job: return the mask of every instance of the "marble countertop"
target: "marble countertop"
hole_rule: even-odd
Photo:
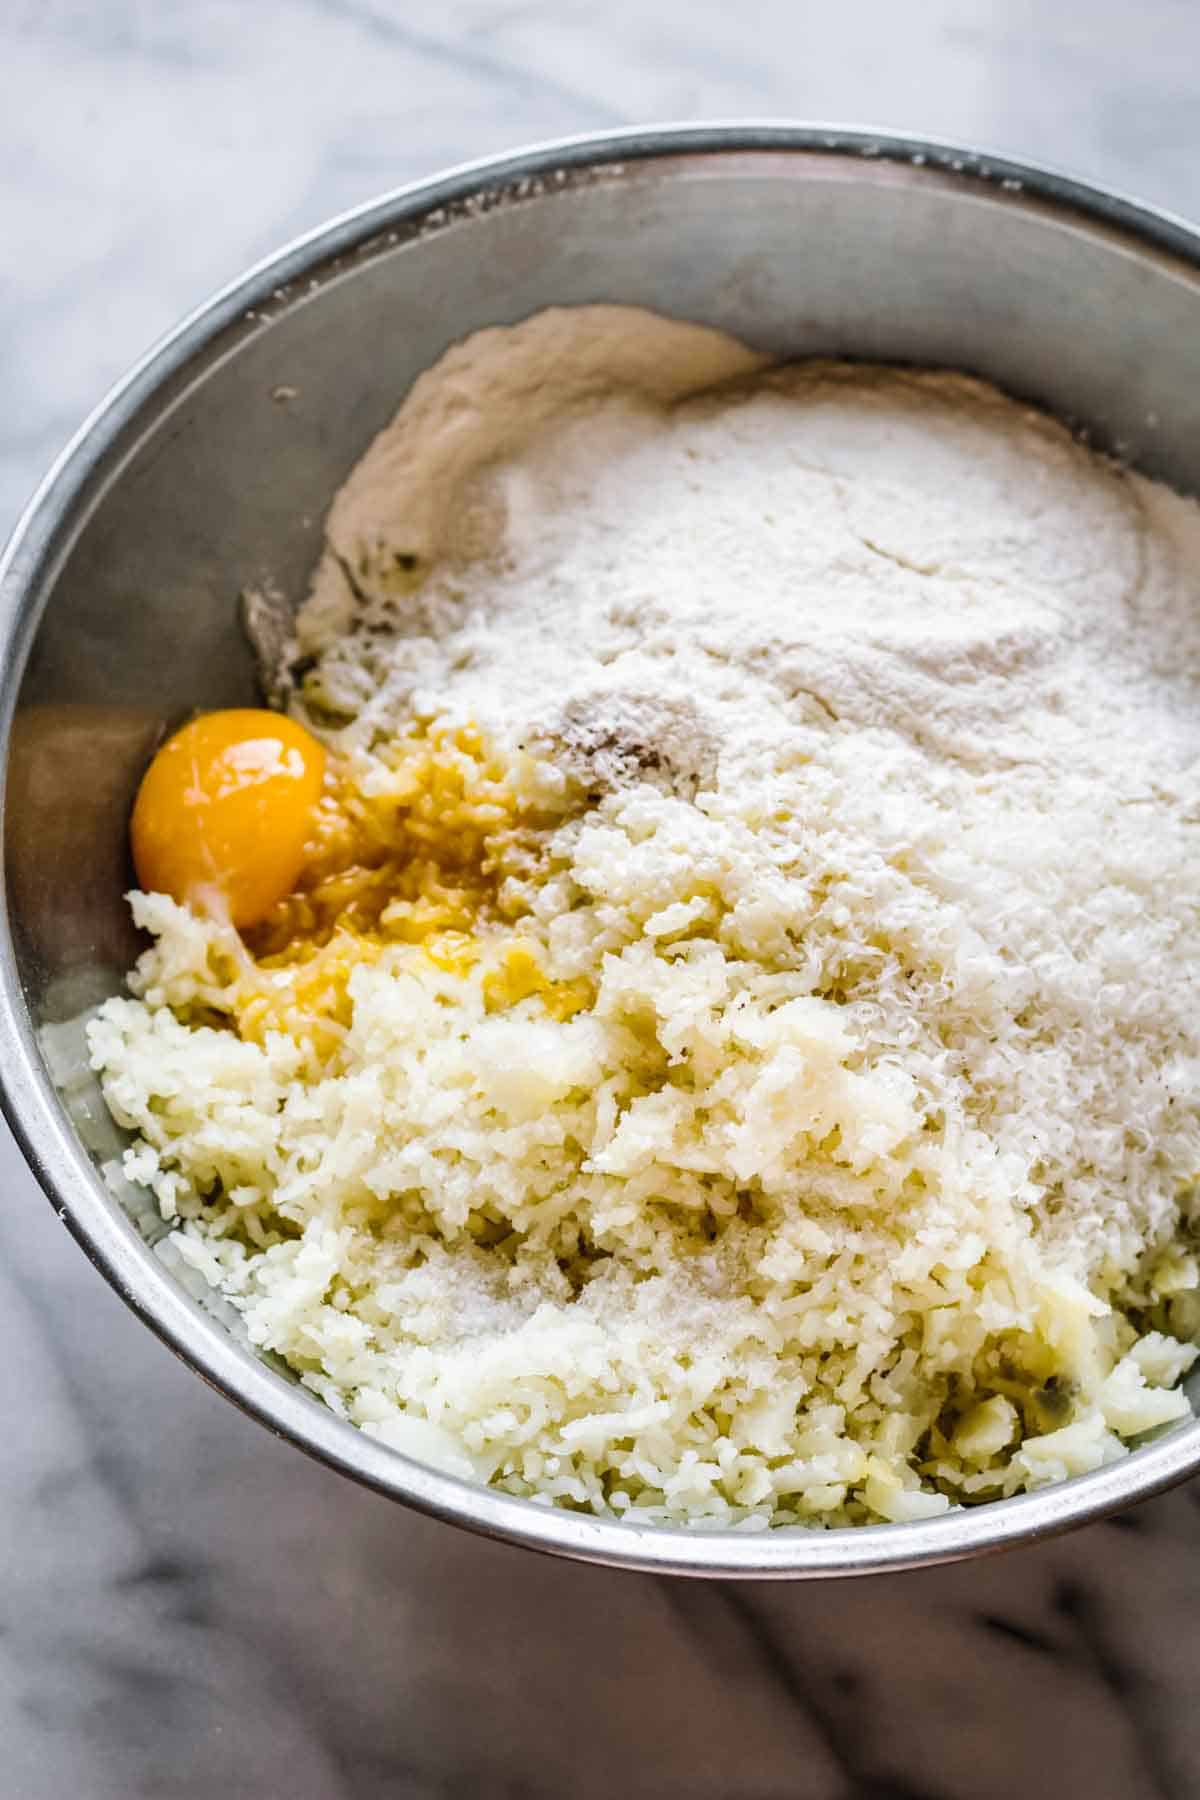
[[[1192,1486],[1059,1542],[987,1562],[856,1583],[794,1587],[681,1583],[575,1567],[485,1543],[410,1515],[307,1461],[210,1393],[132,1318],[67,1238],[5,1135],[0,1155],[0,1795],[5,1800],[240,1800],[466,1800],[684,1796],[710,1800],[997,1800],[1053,1794],[1100,1800],[1183,1800],[1200,1790],[1200,1488]],[[0,530],[81,415],[150,339],[256,256],[337,210],[441,166],[542,136],[670,117],[781,116],[853,120],[961,138],[1063,166],[1192,216],[1200,215],[1196,89],[1200,12],[1186,0],[965,1],[811,9],[792,0],[608,0],[458,0],[8,0],[0,25]]]

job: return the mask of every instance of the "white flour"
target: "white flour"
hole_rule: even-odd
[[[946,956],[989,965],[983,986],[1005,1029],[948,1047],[980,1093],[1006,1095],[992,1128],[1036,1167],[1085,1264],[1134,1217],[1138,1231],[1174,1218],[1178,1185],[1200,1165],[1195,1107],[1180,1107],[1177,1082],[1196,1083],[1200,950],[1200,508],[1086,453],[1061,426],[964,377],[811,365],[747,376],[748,353],[724,338],[621,308],[544,313],[513,331],[477,335],[426,376],[334,504],[328,558],[300,631],[304,650],[325,650],[318,691],[360,714],[362,732],[421,708],[477,719],[504,741],[541,747],[599,791],[641,776],[690,797],[701,784],[719,796],[719,812],[751,821],[791,807],[798,852],[809,829],[834,839],[849,882],[890,864],[951,913]],[[386,552],[400,544],[434,572],[418,597],[397,599]],[[742,381],[713,395],[675,398],[722,376]],[[349,566],[365,606],[346,594],[341,565]],[[392,625],[375,646],[356,628]]]
[[[92,1031],[110,1105],[143,1139],[128,1168],[183,1219],[182,1251],[242,1305],[254,1340],[282,1352],[329,1403],[386,1440],[518,1492],[652,1519],[849,1522],[910,1517],[1098,1466],[1138,1432],[1187,1412],[1175,1383],[1200,1319],[1200,1272],[1189,1246],[1200,1158],[1200,509],[1090,455],[1056,424],[963,377],[829,366],[773,370],[728,339],[621,309],[594,307],[478,335],[424,377],[333,504],[325,558],[299,625],[300,707],[382,792],[388,743],[415,718],[479,724],[523,793],[557,815],[501,890],[535,965],[594,996],[583,1012],[552,1019],[535,993],[497,1013],[486,997],[487,928],[479,967],[445,974],[401,944],[353,975],[354,1019],[337,1057],[313,1080],[288,1039],[262,1049],[194,1026],[195,999],[221,1012],[225,963],[212,931],[159,901],[138,903],[160,943]]]

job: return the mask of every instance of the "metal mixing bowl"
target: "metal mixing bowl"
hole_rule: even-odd
[[[340,219],[253,271],[189,319],[98,408],[51,473],[18,526],[0,570],[0,749],[5,769],[6,914],[0,954],[0,1065],[6,1114],[52,1204],[117,1291],[193,1367],[273,1431],[377,1490],[499,1538],[609,1564],[710,1575],[823,1576],[932,1563],[1032,1540],[1149,1495],[1200,1467],[1200,1422],[1178,1426],[1116,1464],[1052,1489],[910,1525],[755,1533],[669,1530],[569,1514],[458,1482],[370,1441],[245,1346],[233,1315],[189,1289],[146,1199],[111,1174],[121,1141],[72,1052],[70,1017],[117,987],[135,949],[120,897],[128,882],[124,828],[132,789],[156,734],[192,708],[251,702],[254,671],[239,622],[239,590],[266,582],[296,598],[316,556],[328,499],[418,373],[463,334],[557,303],[627,301],[725,328],[780,356],[831,355],[961,367],[1053,410],[1148,473],[1200,493],[1200,238],[1174,220],[1050,174],[945,146],[835,129],[735,126],[648,131],[560,144],[457,171]]]

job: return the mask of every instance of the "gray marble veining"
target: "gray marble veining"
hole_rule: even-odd
[[[1200,1715],[1191,1697],[1200,1656],[1200,1489],[1185,1489],[1071,1538],[991,1562],[850,1585],[764,1588],[674,1583],[567,1566],[473,1540],[402,1512],[298,1457],[207,1391],[137,1325],[66,1237],[5,1137],[0,1151],[0,1800],[330,1799],[685,1795],[760,1800],[1002,1800],[1053,1793],[1099,1800],[1185,1800],[1200,1789]],[[181,313],[253,258],[340,208],[450,163],[539,137],[649,119],[746,115],[851,119],[962,138],[1063,165],[1185,213],[1200,214],[1195,85],[1200,17],[1187,0],[1067,0],[810,7],[787,0],[609,0],[460,0],[10,0],[0,12],[0,527],[104,385]]]

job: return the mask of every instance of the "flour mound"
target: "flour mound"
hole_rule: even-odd
[[[387,1442],[512,1492],[651,1521],[756,1524],[910,1519],[1100,1466],[1140,1433],[1188,1414],[1178,1384],[1200,1324],[1200,1272],[1192,1246],[1200,1165],[1200,508],[1090,454],[1056,423],[963,376],[827,364],[777,368],[718,334],[619,308],[581,308],[473,337],[422,378],[333,504],[322,561],[297,626],[295,707],[371,785],[385,782],[384,748],[416,725],[479,729],[506,770],[525,833],[501,861],[500,914],[461,965],[392,942],[350,976],[350,1027],[315,1075],[286,1033],[246,1045],[225,1028],[233,963],[211,932],[158,897],[137,901],[157,944],[91,1028],[109,1106],[138,1136],[128,1167],[179,1221],[178,1249],[241,1306],[254,1341],[285,1356],[326,1402]]]

